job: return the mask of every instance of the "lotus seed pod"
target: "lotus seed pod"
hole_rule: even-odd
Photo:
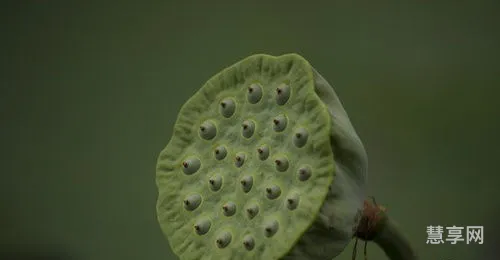
[[[357,223],[356,217],[363,207],[367,162],[365,150],[335,92],[322,76],[301,55],[289,54],[277,57],[261,54],[249,57],[225,69],[213,77],[183,105],[174,124],[172,137],[158,157],[156,179],[158,189],[157,214],[160,226],[167,238],[174,253],[182,260],[252,260],[256,259],[317,260],[331,259],[342,252],[351,239]]]

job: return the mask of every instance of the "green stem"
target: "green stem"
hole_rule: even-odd
[[[362,216],[355,234],[357,238],[367,241],[373,241],[380,247],[391,260],[416,260],[417,256],[406,237],[403,234],[394,222],[394,221],[390,219],[386,213],[384,208],[379,206],[374,202],[369,202],[368,199],[365,203]]]
[[[373,240],[385,253],[391,260],[416,260],[417,258],[416,254],[411,247],[410,243],[393,221],[384,213],[381,214],[385,215],[381,217],[385,220],[383,220],[379,223],[382,225],[375,236]]]

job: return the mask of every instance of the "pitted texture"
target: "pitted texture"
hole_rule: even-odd
[[[333,126],[328,109],[315,92],[314,71],[307,61],[294,53],[277,57],[266,55],[254,55],[224,70],[212,78],[192,97],[182,107],[175,124],[172,138],[159,157],[157,167],[157,184],[159,191],[157,210],[159,222],[174,252],[182,259],[188,260],[201,259],[279,259],[288,254],[303,235],[314,223],[332,184],[336,167],[330,138]]]

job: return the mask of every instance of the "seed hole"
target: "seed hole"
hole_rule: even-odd
[[[182,162],[182,169],[185,174],[189,175],[193,174],[199,170],[201,166],[201,161],[197,158],[193,157],[189,157],[191,158],[188,158]]]
[[[222,116],[226,118],[230,118],[234,113],[236,108],[235,102],[233,99],[229,98],[224,98],[220,103],[220,109],[219,111]]]
[[[208,120],[204,122],[203,122],[201,126],[198,128],[200,129],[199,134],[202,139],[208,140],[212,140],[216,135],[217,134],[217,130],[215,125],[212,121]]]

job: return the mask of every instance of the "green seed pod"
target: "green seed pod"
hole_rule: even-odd
[[[251,56],[227,68],[213,77],[182,106],[174,125],[173,136],[158,158],[156,180],[159,193],[157,204],[158,221],[174,253],[182,260],[255,260],[259,259],[312,260],[332,259],[342,252],[351,239],[358,221],[356,217],[363,206],[367,161],[365,150],[333,89],[311,65],[299,55],[291,54],[276,57],[260,54]]]

